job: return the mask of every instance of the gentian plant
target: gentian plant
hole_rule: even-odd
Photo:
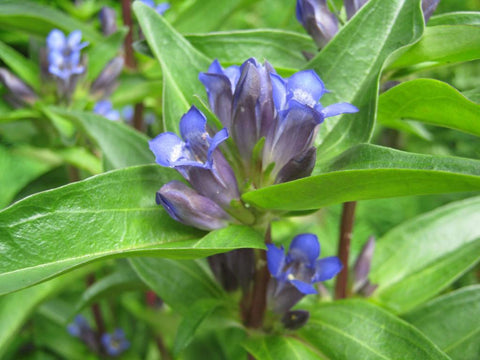
[[[479,359],[478,318],[480,242],[480,167],[477,138],[480,134],[479,72],[480,8],[470,0],[366,0],[190,1],[165,3],[141,0],[28,1],[0,1],[0,359],[259,359],[403,359]]]

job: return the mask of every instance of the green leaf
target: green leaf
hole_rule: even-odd
[[[416,66],[398,74],[403,75],[418,70],[440,65],[449,65],[453,63],[475,60],[480,58],[480,27],[464,25],[444,25],[426,28],[423,36],[420,41],[413,45],[387,66],[387,70],[392,70]]]
[[[203,321],[213,313],[222,303],[217,299],[203,299],[205,300],[196,301],[191,307],[185,315],[178,328],[173,348],[173,353],[177,355],[184,349],[187,347],[192,340],[196,331]]]
[[[438,298],[424,305],[405,315],[404,318],[421,331],[453,359],[457,360],[476,359],[480,353],[480,344],[479,340],[480,332],[480,324],[478,320],[480,317],[480,285],[475,285],[461,289]]]
[[[179,177],[172,169],[151,165],[123,169],[92,177],[82,181],[29,197],[0,212],[0,236],[2,243],[0,250],[0,294],[18,290],[60,274],[73,268],[101,258],[126,256],[130,254],[151,254],[173,258],[196,258],[245,247],[264,247],[260,234],[248,228],[234,226],[213,232],[202,238],[204,233],[176,222],[160,207],[155,204],[155,193],[161,185]]]
[[[376,359],[407,360],[448,359],[448,357],[443,353],[421,333],[412,326],[396,317],[390,313],[364,300],[348,300],[322,304],[317,304],[310,310],[311,316],[306,326],[299,331],[300,336],[309,342],[329,358],[337,360],[365,359],[372,360]]]
[[[84,276],[86,272],[91,270],[87,268],[73,272],[44,283],[15,293],[0,297],[0,317],[2,320],[0,323],[0,357],[3,356],[9,344],[15,337],[25,321],[26,321],[37,306],[50,297],[72,282],[77,280],[79,276]]]
[[[400,48],[416,41],[422,33],[423,23],[419,1],[405,0],[394,0],[390,1],[372,0],[365,4],[361,9],[332,40],[306,67],[314,69],[324,81],[325,87],[333,92],[322,98],[322,104],[327,105],[338,102],[348,102],[358,107],[360,111],[355,114],[347,114],[337,119],[328,119],[320,126],[319,135],[320,145],[318,149],[319,156],[317,161],[323,161],[340,153],[344,150],[358,143],[366,142],[370,139],[374,125],[377,100],[379,77],[384,63],[390,54]]]
[[[39,118],[39,113],[35,111],[29,110],[31,109],[17,109],[13,110],[9,110],[9,111],[4,113],[0,113],[0,124],[3,123],[14,122],[12,121],[21,120],[35,118]]]
[[[135,75],[123,76],[120,78],[120,82],[118,87],[112,95],[111,100],[115,107],[119,106],[130,105],[143,101],[148,97],[160,97],[162,93],[162,81],[148,79],[136,74]]]
[[[378,112],[378,121],[386,126],[393,124],[401,124],[403,119],[411,119],[435,125],[451,128],[480,136],[480,105],[469,100],[455,89],[447,84],[436,80],[428,79],[418,79],[403,83],[394,87],[380,96]]]
[[[480,12],[470,12],[464,11],[466,12],[455,12],[442,14],[431,17],[428,23],[428,26],[449,25],[480,25]]]
[[[242,197],[246,202],[265,209],[288,210],[311,210],[341,202],[393,197],[465,191],[478,191],[480,187],[480,161],[455,157],[423,155],[404,152],[378,146],[363,144],[352,148],[323,166],[315,169],[313,176],[248,192]]]
[[[38,90],[40,87],[40,74],[39,67],[19,53],[14,49],[4,43],[0,41],[0,58],[11,70],[14,73],[23,80],[35,90]]]
[[[100,160],[83,147],[72,147],[68,148],[56,149],[52,151],[59,156],[67,163],[71,164],[80,169],[86,170],[93,175],[98,174],[102,172],[102,166]]]
[[[0,208],[4,207],[10,203],[21,189],[36,178],[58,166],[62,163],[62,159],[57,156],[48,150],[26,147],[19,147],[7,148],[0,145],[0,169],[8,169],[8,171],[0,170]]]
[[[83,129],[90,139],[100,147],[107,162],[107,167],[110,169],[117,168],[115,169],[136,165],[149,164],[154,161],[154,157],[148,146],[148,138],[130,127],[122,123],[109,120],[102,116],[89,112],[69,111],[59,108],[51,108],[52,112],[57,113],[78,123]]]
[[[103,40],[101,35],[91,27],[83,22],[75,19],[62,12],[50,7],[30,1],[4,0],[0,2],[0,28],[20,30],[26,31],[33,35],[42,37],[47,35],[52,29],[57,28],[69,32],[76,30],[81,30],[83,36],[87,41],[96,42],[100,42]]]
[[[374,298],[381,303],[399,313],[407,311],[422,303],[438,293],[450,284],[480,260],[480,230],[477,225],[480,221],[480,196],[452,203],[416,218],[398,226],[378,240],[373,259],[370,280],[379,286],[374,294]]]
[[[198,74],[208,70],[210,63],[209,59],[193,47],[190,43],[168,24],[164,18],[156,13],[155,10],[138,1],[132,5],[146,39],[155,56],[161,64],[164,82],[163,95],[163,112],[164,130],[178,132],[178,124],[182,115],[187,111],[197,95],[202,95],[206,93],[198,78]]]
[[[122,28],[96,44],[87,48],[88,60],[89,58],[88,64],[87,79],[93,81],[95,80],[104,68],[107,63],[120,53],[122,48],[124,39],[128,31],[128,28]]]
[[[284,360],[296,359],[301,360],[328,359],[316,349],[297,338],[286,336],[270,335],[272,336],[256,336],[247,340],[244,344],[245,349],[257,360]]]
[[[210,58],[217,58],[223,63],[241,64],[250,57],[254,57],[261,61],[268,60],[274,67],[281,68],[292,68],[297,69],[305,66],[306,60],[301,51],[316,53],[317,49],[310,37],[300,34],[292,32],[273,29],[261,29],[259,30],[249,30],[211,33],[203,34],[187,35],[186,38],[190,43],[205,54]]]
[[[220,300],[226,295],[215,280],[212,277],[205,267],[194,261],[186,261],[157,258],[131,258],[129,261],[141,279],[164,301],[175,310],[183,314],[187,314],[195,302],[207,299],[213,299]]]

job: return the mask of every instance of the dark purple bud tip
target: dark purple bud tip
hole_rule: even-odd
[[[296,330],[302,327],[308,322],[310,315],[311,314],[307,311],[303,310],[291,310],[293,311],[288,311],[282,318],[281,320],[286,329],[292,330]]]

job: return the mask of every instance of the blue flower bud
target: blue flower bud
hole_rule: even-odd
[[[99,13],[99,17],[101,25],[103,35],[108,36],[116,32],[117,30],[116,17],[116,13],[114,9],[107,6],[103,6]]]
[[[344,4],[346,9],[347,17],[349,19],[367,2],[369,1],[367,0],[344,0]]]
[[[422,0],[422,9],[425,23],[427,23],[429,19],[433,13],[436,9],[440,1],[441,0]]]
[[[85,317],[81,315],[77,315],[72,323],[67,325],[67,330],[71,336],[77,337],[89,347],[93,352],[98,352],[99,346],[97,339],[96,333],[90,326],[87,321]]]
[[[288,310],[305,295],[318,293],[313,284],[317,282],[328,280],[334,277],[343,267],[338,257],[329,257],[321,259],[317,259],[320,254],[320,244],[317,238],[314,234],[300,234],[293,239],[287,254],[284,253],[283,247],[279,248],[272,244],[267,244],[267,261],[268,269],[272,277],[269,284],[269,302],[274,311],[278,313],[283,313]]]
[[[229,223],[233,221],[232,217],[225,212],[222,208],[209,198],[201,195],[196,191],[179,181],[171,181],[163,186],[157,193],[156,200],[158,205],[162,205],[172,218],[187,225],[195,227],[204,230],[212,230],[224,227]]]
[[[123,69],[124,61],[123,57],[115,57],[107,64],[97,78],[96,78],[91,87],[90,92],[95,95],[101,97],[108,97],[113,91],[116,85],[116,79]]]
[[[117,356],[121,354],[127,350],[130,346],[129,340],[126,340],[125,333],[120,329],[116,329],[113,334],[106,333],[102,334],[101,341],[104,351],[110,356]]]
[[[310,35],[318,46],[322,48],[333,38],[338,31],[338,19],[328,8],[326,0],[297,0],[296,11],[296,15],[297,19]]]
[[[6,69],[0,67],[0,81],[5,87],[8,91],[11,99],[15,106],[18,105],[29,104],[33,104],[38,98],[34,91],[21,80]]]
[[[374,252],[375,246],[375,239],[372,235],[368,240],[363,247],[361,251],[356,260],[353,270],[354,279],[353,284],[353,293],[360,293],[366,296],[369,296],[375,290],[377,286],[370,283],[369,277],[371,264]]]

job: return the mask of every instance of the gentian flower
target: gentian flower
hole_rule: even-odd
[[[296,9],[296,15],[297,19],[302,25],[320,48],[323,48],[335,35],[338,31],[338,19],[329,9],[326,0],[297,0]]]
[[[154,0],[141,0],[141,2],[154,9],[159,15],[163,15],[170,7],[170,4],[167,2],[161,3],[157,5],[156,4]]]
[[[114,121],[118,121],[120,118],[120,114],[118,110],[113,109],[112,104],[109,100],[101,100],[96,103],[94,107],[94,111],[95,113],[103,116],[108,119]]]
[[[67,82],[75,75],[81,74],[85,71],[85,67],[81,63],[81,50],[89,44],[86,42],[81,42],[82,35],[80,30],[75,30],[66,37],[63,32],[57,29],[51,31],[47,37],[48,69],[51,74]]]
[[[128,349],[130,345],[129,341],[125,339],[125,333],[120,329],[116,329],[113,334],[106,333],[102,335],[101,340],[102,345],[105,352],[110,356],[117,356],[121,354]]]
[[[314,234],[300,234],[293,239],[290,245],[289,251],[285,255],[283,247],[279,248],[272,244],[267,244],[267,261],[268,269],[272,277],[269,283],[269,302],[276,313],[284,313],[294,305],[305,295],[318,293],[313,285],[314,283],[331,279],[342,269],[342,265],[338,257],[329,257],[321,259],[317,259],[320,254],[320,244],[317,238]]]
[[[77,315],[72,323],[67,325],[67,330],[69,333],[71,335],[78,338],[86,344],[92,351],[97,352],[99,349],[99,345],[97,339],[96,333],[90,326],[87,321],[85,317],[81,315]]]

